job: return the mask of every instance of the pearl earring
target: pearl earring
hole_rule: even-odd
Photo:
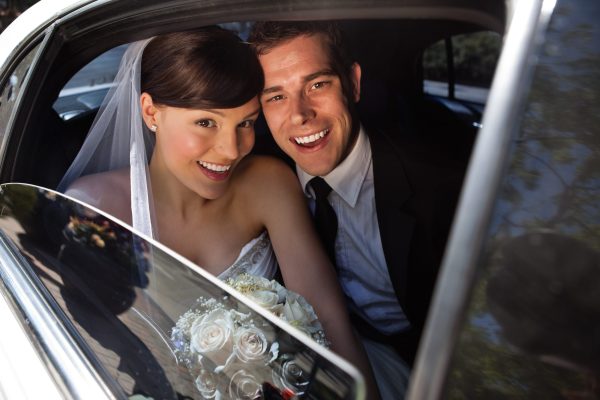
[[[152,124],[150,128],[150,129],[152,132],[156,132],[158,127],[156,126],[158,125]]]

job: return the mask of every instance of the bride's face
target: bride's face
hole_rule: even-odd
[[[183,184],[204,198],[213,199],[220,197],[225,191],[230,178],[240,160],[249,153],[254,144],[254,125],[259,113],[259,101],[255,98],[240,107],[229,109],[211,109],[207,110],[178,108],[165,106],[158,107],[155,115],[157,128],[156,137],[156,145],[152,162],[157,156],[158,165],[163,166]]]

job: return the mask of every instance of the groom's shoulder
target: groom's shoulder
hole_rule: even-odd
[[[447,145],[442,141],[431,140],[431,138],[410,132],[399,130],[380,129],[370,131],[369,136],[371,143],[375,175],[382,179],[392,179],[399,174],[407,179],[410,186],[420,192],[436,189],[445,192],[460,190],[466,169],[467,163],[452,152],[452,147]]]

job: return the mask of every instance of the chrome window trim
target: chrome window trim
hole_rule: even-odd
[[[0,277],[4,286],[2,290],[3,294],[11,299],[14,306],[13,310],[17,316],[21,315],[22,328],[28,333],[29,339],[39,349],[38,354],[54,378],[57,386],[65,398],[82,399],[117,399],[109,389],[67,330],[62,321],[56,314],[38,287],[24,271],[22,265],[25,261],[19,259],[20,255],[4,232],[0,229]]]
[[[0,375],[2,379],[0,383],[0,392],[4,398],[13,399],[63,399],[62,393],[57,386],[47,367],[37,354],[37,350],[30,341],[16,312],[15,306],[11,302],[0,285],[0,320],[2,320],[2,341],[0,341]],[[31,385],[34,378],[36,385]],[[22,371],[28,371],[24,375]]]
[[[534,51],[541,41],[556,0],[514,0],[508,9],[515,12],[509,17],[510,23],[490,92],[480,131],[474,148],[452,228],[417,358],[407,396],[408,400],[442,399],[447,373],[466,313],[471,290],[476,276],[477,265],[487,234],[496,197],[508,159],[511,141],[518,128],[518,117],[524,106],[535,64]]]

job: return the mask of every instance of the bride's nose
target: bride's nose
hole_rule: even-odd
[[[217,134],[217,138],[215,148],[215,150],[228,159],[233,160],[237,159],[240,153],[239,148],[239,140],[237,130],[233,128],[233,130],[222,131]]]

